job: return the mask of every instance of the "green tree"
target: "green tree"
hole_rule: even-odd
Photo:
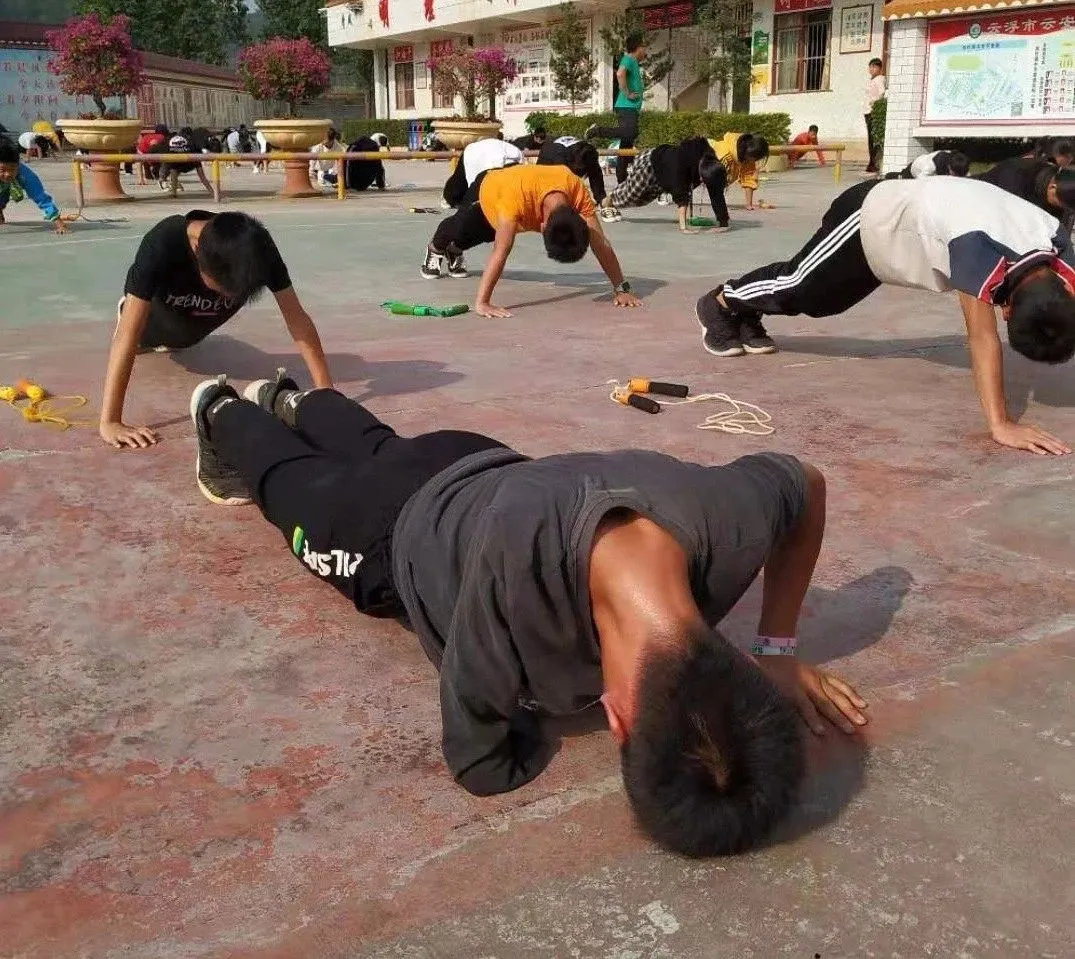
[[[737,84],[749,83],[751,72],[750,7],[743,4],[741,0],[706,0],[698,6],[698,21],[705,55],[698,65],[698,77],[717,87],[722,104]]]
[[[246,40],[246,5],[244,0],[77,0],[75,7],[77,14],[94,13],[103,21],[107,21],[117,14],[124,14],[131,18],[131,36],[136,47],[142,50],[218,65],[228,63],[235,48]]]
[[[607,51],[612,55],[617,64],[625,51],[626,37],[635,32],[643,32],[645,37],[644,44],[646,53],[639,62],[646,94],[656,85],[668,76],[674,65],[670,51],[665,47],[658,50],[654,46],[660,39],[659,33],[652,31],[644,31],[641,10],[634,9],[611,18],[606,26],[600,29],[599,33]]]
[[[586,38],[586,29],[574,3],[563,3],[560,7],[560,20],[551,30],[549,39],[550,53],[550,66],[558,95],[569,102],[574,114],[576,104],[588,100],[597,85],[596,69],[591,48]]]
[[[262,36],[266,38],[277,36],[291,39],[306,38],[329,53],[332,61],[334,84],[370,91],[373,87],[373,51],[342,48],[330,48],[327,41],[327,21],[320,11],[324,6],[324,0],[259,0]]]

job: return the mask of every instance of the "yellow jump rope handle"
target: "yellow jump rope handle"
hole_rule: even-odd
[[[668,383],[638,378],[630,380],[627,386],[628,392],[641,393],[649,393],[679,398],[686,398],[689,393],[689,389],[686,385]]]
[[[626,406],[630,406],[648,413],[653,414],[659,413],[661,409],[660,404],[650,398],[634,393],[621,391],[615,397],[616,401]]]

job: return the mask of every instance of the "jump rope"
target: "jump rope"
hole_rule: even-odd
[[[749,435],[766,436],[775,432],[771,415],[759,406],[733,398],[722,392],[706,393],[689,396],[689,386],[635,378],[624,383],[614,380],[607,381],[612,387],[609,399],[625,406],[629,406],[650,414],[660,413],[665,407],[675,407],[704,402],[720,402],[726,404],[728,408],[709,414],[696,428],[703,430],[714,430],[736,435]],[[652,399],[653,395],[671,397],[671,399]]]
[[[82,395],[64,395],[52,396],[41,386],[24,379],[19,381],[13,386],[5,385],[0,387],[0,402],[5,402],[18,411],[26,422],[49,424],[65,430],[73,426],[86,426],[93,425],[92,420],[71,418],[71,413],[88,405],[88,398]]]

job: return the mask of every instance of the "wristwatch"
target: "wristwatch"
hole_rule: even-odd
[[[623,293],[631,293],[631,284],[625,280],[614,286],[614,293],[618,294]]]

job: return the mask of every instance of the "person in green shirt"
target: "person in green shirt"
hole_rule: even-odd
[[[618,92],[613,108],[617,119],[617,127],[589,126],[584,135],[585,139],[599,138],[619,141],[619,149],[628,149],[633,147],[638,136],[639,118],[643,100],[643,82],[640,62],[645,54],[643,33],[639,32],[628,36],[625,43],[626,51],[619,63],[616,73]],[[631,158],[619,155],[616,165],[617,184],[625,182]]]

